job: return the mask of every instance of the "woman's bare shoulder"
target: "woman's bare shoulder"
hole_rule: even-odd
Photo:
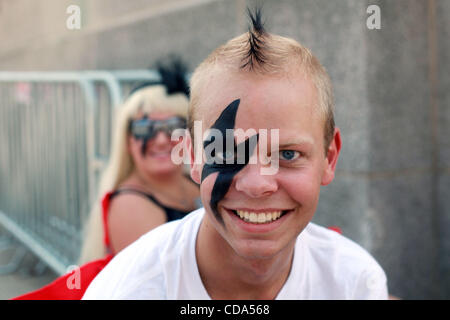
[[[110,217],[113,213],[118,214],[122,213],[129,214],[140,214],[149,215],[151,212],[154,218],[160,214],[164,219],[164,210],[161,208],[149,198],[143,194],[128,192],[119,194],[112,199],[110,204],[109,213]]]
[[[112,250],[117,253],[125,247],[136,240],[141,236],[151,230],[167,222],[167,218],[164,211],[150,200],[136,194],[130,193],[123,193],[114,197],[110,205],[110,209],[108,215],[108,230],[110,237]]]

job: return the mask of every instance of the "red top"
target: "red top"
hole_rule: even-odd
[[[102,200],[101,205],[102,203],[102,216],[103,222],[104,240],[104,244],[108,249],[109,251],[110,245],[110,240],[108,230],[108,214],[110,202],[111,194],[112,196],[113,192],[109,192],[107,193],[106,193]]]

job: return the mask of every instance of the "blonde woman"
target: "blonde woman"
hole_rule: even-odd
[[[143,86],[134,91],[118,112],[117,116],[110,161],[101,178],[98,198],[90,214],[85,230],[85,237],[80,257],[80,264],[104,257],[107,254],[115,254],[150,230],[166,222],[181,218],[198,206],[199,188],[185,173],[182,165],[174,164],[171,160],[171,150],[180,141],[171,141],[171,134],[173,130],[186,127],[186,121],[188,105],[188,87],[184,79],[184,69],[180,62],[174,61],[171,67],[159,66],[162,80],[161,84]]]

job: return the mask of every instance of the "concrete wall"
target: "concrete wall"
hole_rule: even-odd
[[[436,44],[435,53],[436,65],[433,77],[433,93],[432,104],[434,111],[435,122],[433,128],[435,133],[434,142],[437,146],[437,168],[435,186],[436,190],[435,199],[435,209],[437,214],[438,236],[440,253],[440,257],[438,261],[442,284],[442,295],[448,299],[450,295],[450,203],[449,199],[450,191],[450,89],[450,78],[447,71],[450,65],[450,44],[448,40],[450,37],[450,1],[441,1],[436,4],[436,15],[435,19],[436,29]]]
[[[336,100],[336,120],[343,133],[343,148],[335,181],[330,186],[324,187],[315,221],[325,225],[339,225],[347,236],[359,243],[374,255],[387,272],[391,292],[403,298],[450,298],[450,207],[448,199],[450,192],[450,101],[449,93],[450,81],[447,71],[450,64],[448,53],[450,2],[446,0],[338,0],[263,0],[267,27],[269,31],[297,39],[312,49],[328,70],[334,84]],[[0,0],[0,70],[135,69],[148,67],[160,57],[172,52],[182,53],[192,70],[214,48],[246,29],[245,7],[256,1],[234,0],[213,1],[203,0],[137,0],[131,1],[109,0],[46,0],[40,1]],[[67,8],[71,3],[81,6],[82,26],[80,30],[66,29]],[[368,4],[377,4],[381,10],[381,30],[369,30],[366,25]]]

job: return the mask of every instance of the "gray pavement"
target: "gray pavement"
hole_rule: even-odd
[[[43,265],[31,252],[27,251],[26,252],[15,270],[4,274],[0,273],[0,300],[7,300],[40,288],[56,279],[57,275],[48,268]],[[3,245],[0,249],[0,270],[9,264],[14,258],[15,253],[22,247],[19,243],[14,242],[9,245]]]

